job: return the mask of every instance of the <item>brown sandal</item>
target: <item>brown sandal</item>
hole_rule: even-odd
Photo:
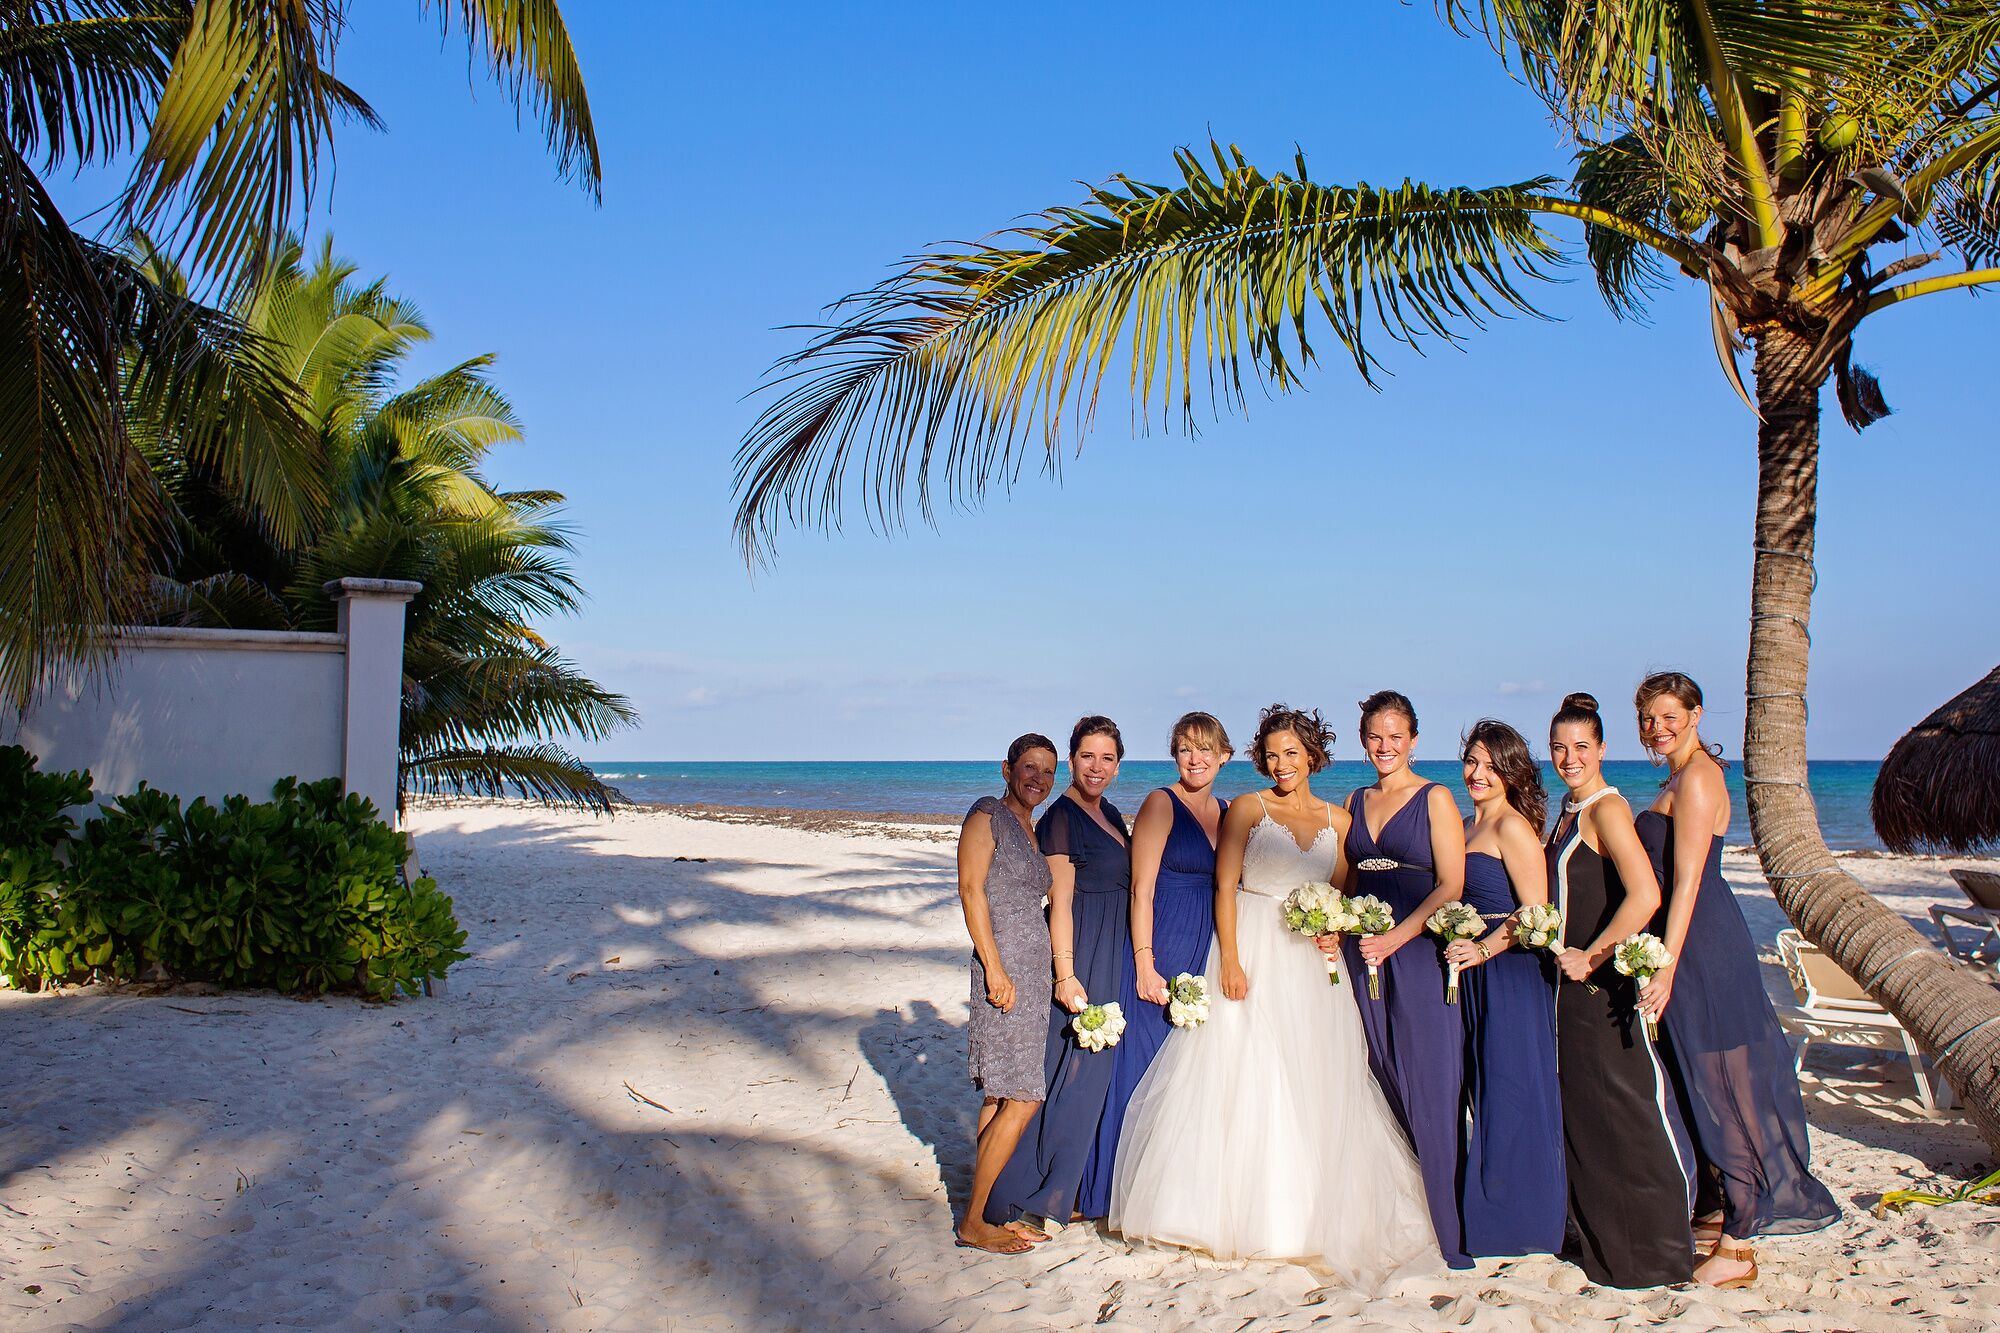
[[[1747,1288],[1755,1283],[1759,1275],[1755,1252],[1752,1246],[1738,1242],[1724,1242],[1719,1239],[1710,1257],[1749,1263],[1749,1271],[1736,1277],[1705,1284],[1717,1290],[1725,1290]]]

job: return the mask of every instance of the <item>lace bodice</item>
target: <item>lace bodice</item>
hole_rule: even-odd
[[[1281,900],[1303,881],[1330,881],[1336,867],[1339,845],[1329,810],[1328,823],[1315,837],[1310,846],[1302,849],[1290,831],[1266,812],[1250,833],[1244,853],[1240,891]]]

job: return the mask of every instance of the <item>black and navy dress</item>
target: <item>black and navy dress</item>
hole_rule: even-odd
[[[1074,1015],[1050,998],[1045,1055],[1047,1097],[1031,1119],[1015,1151],[995,1182],[985,1211],[986,1221],[1000,1226],[1029,1215],[1067,1224],[1076,1212],[1101,1217],[1108,1203],[1112,1155],[1098,1156],[1099,1128],[1110,1093],[1118,1046],[1092,1053],[1077,1044],[1071,1025]],[[1072,908],[1074,971],[1092,1004],[1119,1000],[1130,966],[1131,945],[1129,927],[1130,857],[1126,842],[1103,828],[1066,794],[1055,800],[1037,823],[1036,840],[1044,856],[1067,855],[1075,871]],[[1099,809],[1109,824],[1123,830],[1124,819],[1108,800]],[[1099,1200],[1095,1214],[1081,1208],[1085,1198]]]
[[[1636,1006],[1636,985],[1606,961],[1585,984],[1564,980],[1556,993],[1556,1033],[1570,1223],[1581,1249],[1574,1257],[1593,1282],[1623,1288],[1661,1286],[1690,1281],[1694,1262],[1692,1228],[1694,1156],[1662,1058],[1648,1037]],[[1617,869],[1581,838],[1580,810],[1601,799],[1624,799],[1608,786],[1579,804],[1568,803],[1547,845],[1550,881],[1563,922],[1558,947],[1586,948],[1611,921],[1626,897]]]
[[[1461,974],[1461,1003],[1465,1033],[1465,1083],[1467,1104],[1461,1206],[1465,1250],[1476,1257],[1558,1253],[1562,1245],[1567,1210],[1560,1096],[1557,1083],[1554,1020],[1554,970],[1545,954],[1516,946]],[[1463,900],[1480,912],[1490,932],[1520,906],[1502,858],[1488,852],[1467,854]]]
[[[1381,967],[1379,1001],[1360,991],[1356,996],[1375,1078],[1417,1156],[1436,1238],[1447,1265],[1456,1268],[1470,1267],[1459,1214],[1464,1078],[1464,1030],[1459,1008],[1445,1003],[1446,977],[1440,950],[1427,935],[1397,950]],[[1357,894],[1381,897],[1400,924],[1412,916],[1435,889],[1428,792],[1440,784],[1426,783],[1385,822],[1378,839],[1367,832],[1364,789],[1351,794],[1346,807],[1353,819],[1344,844],[1348,858],[1357,868]],[[1361,983],[1366,971],[1355,935],[1343,943],[1348,975]]]
[[[1755,950],[1742,912],[1721,872],[1722,837],[1711,838],[1687,932],[1674,969],[1673,989],[1660,1024],[1671,1070],[1677,1077],[1697,1156],[1700,1204],[1722,1210],[1724,1233],[1739,1239],[1816,1231],[1837,1220],[1839,1209],[1828,1189],[1810,1173],[1808,1129],[1793,1055],[1763,987]],[[1674,884],[1675,855],[1672,817],[1652,809],[1637,816],[1636,827],[1670,903]]]

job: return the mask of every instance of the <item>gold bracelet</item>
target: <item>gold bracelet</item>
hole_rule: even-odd
[[[1053,985],[1060,985],[1067,981],[1075,980],[1075,974],[1073,973],[1067,976],[1057,978]]]
[[[1139,953],[1154,953],[1155,951],[1152,946],[1141,946],[1134,949],[1135,957]]]
[[[1490,961],[1492,955],[1483,941],[1475,941],[1475,946],[1478,950],[1481,956],[1483,961]]]

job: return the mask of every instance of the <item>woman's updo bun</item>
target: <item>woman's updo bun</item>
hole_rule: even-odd
[[[1566,695],[1551,721],[1551,733],[1555,728],[1568,724],[1580,724],[1588,727],[1597,743],[1601,745],[1605,739],[1598,701],[1590,693],[1575,692]]]

